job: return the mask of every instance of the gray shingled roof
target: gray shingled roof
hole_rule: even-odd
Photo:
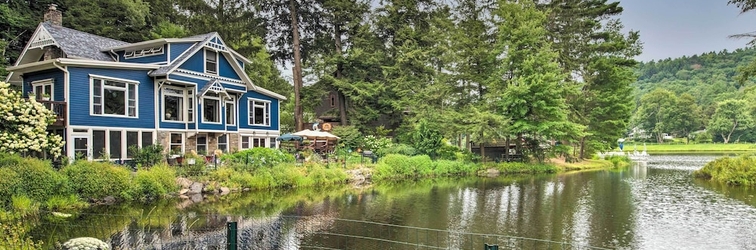
[[[50,34],[66,55],[70,57],[77,57],[103,61],[114,61],[112,57],[105,52],[101,52],[102,49],[112,47],[124,45],[129,43],[104,37],[51,24],[47,22],[43,22],[42,25]]]
[[[203,40],[192,45],[187,51],[177,58],[173,60],[171,64],[162,67],[156,70],[152,71],[149,75],[154,77],[155,76],[164,76],[171,72],[171,71],[179,66],[189,57],[193,55],[203,48],[204,44],[206,44],[213,36],[217,35],[217,31],[205,34],[188,37],[186,38],[203,38]]]

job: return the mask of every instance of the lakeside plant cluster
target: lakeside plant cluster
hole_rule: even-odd
[[[492,171],[503,174],[525,174],[554,173],[564,170],[575,170],[581,167],[559,166],[547,163],[515,162],[508,163],[483,162],[476,155],[442,143],[420,143],[419,146],[396,143],[387,138],[368,136],[355,140],[345,136],[343,146],[323,160],[320,155],[308,151],[300,152],[306,160],[299,162],[292,154],[278,149],[258,148],[222,155],[220,164],[206,164],[202,156],[187,154],[185,158],[196,158],[193,165],[167,165],[162,147],[158,144],[135,150],[134,167],[105,161],[76,160],[56,170],[49,161],[9,154],[0,154],[0,211],[0,234],[13,238],[4,239],[6,243],[17,242],[10,246],[0,246],[13,248],[36,244],[24,232],[30,228],[12,222],[39,216],[39,211],[68,214],[75,214],[94,203],[129,202],[149,202],[179,195],[180,188],[176,178],[183,177],[196,182],[215,183],[217,187],[226,187],[236,191],[249,190],[291,189],[306,187],[322,187],[344,185],[350,181],[349,171],[357,169],[369,171],[373,183],[382,183],[403,180],[413,180],[451,176],[462,176],[487,175]],[[615,157],[604,161],[587,160],[586,166],[594,168],[628,166],[628,158]],[[373,150],[380,159],[376,162],[349,149],[349,145]],[[560,151],[554,148],[548,157],[557,157]]]
[[[756,186],[756,157],[753,155],[745,155],[745,154],[738,157],[727,157],[719,158],[706,164],[704,167],[698,170],[693,173],[694,177],[714,181],[736,186]]]

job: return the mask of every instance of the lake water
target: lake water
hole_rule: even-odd
[[[73,221],[49,221],[43,218],[33,232],[36,238],[48,242],[62,241],[71,237],[92,236],[108,240],[118,249],[136,248],[141,249],[225,249],[227,221],[237,221],[240,249],[483,249],[485,243],[520,249],[577,249],[590,247],[620,249],[756,249],[756,190],[714,184],[692,178],[691,173],[713,159],[713,156],[665,156],[651,156],[647,163],[639,163],[624,170],[608,170],[568,173],[557,175],[429,180],[375,186],[362,189],[344,188],[321,190],[275,191],[231,195],[192,205],[166,201],[160,204],[99,207],[88,210]]]

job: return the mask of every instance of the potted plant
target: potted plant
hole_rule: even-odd
[[[42,96],[42,100],[47,101],[51,100],[50,99],[50,95],[47,93],[43,93]]]
[[[191,165],[195,165],[196,162],[197,154],[195,150],[191,150],[187,157],[187,164]]]

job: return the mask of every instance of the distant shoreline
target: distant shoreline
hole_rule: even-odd
[[[737,144],[733,143],[727,144],[717,143],[693,144],[686,144],[674,143],[666,144],[646,143],[645,149],[648,154],[663,154],[667,155],[674,154],[697,154],[699,155],[704,154],[727,155],[731,154],[736,155],[746,153],[756,153],[756,144],[750,143],[741,143]],[[624,148],[624,152],[632,152],[636,150],[640,152],[644,150],[644,146],[643,143],[638,143],[634,145],[632,143],[625,143]],[[614,150],[619,152],[619,147]]]

